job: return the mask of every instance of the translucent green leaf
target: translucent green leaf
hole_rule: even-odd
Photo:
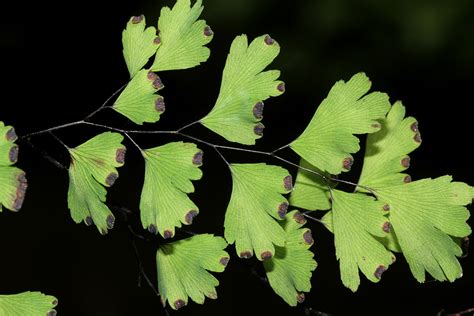
[[[270,285],[278,295],[282,297],[289,305],[293,306],[304,301],[304,292],[309,292],[311,288],[311,281],[312,272],[316,269],[317,263],[313,258],[314,254],[308,249],[313,243],[313,239],[310,230],[301,228],[306,222],[304,216],[297,211],[292,211],[286,215],[285,219],[279,223],[285,230],[286,239],[285,246],[281,247],[275,247],[275,256],[269,260],[264,261],[264,265]]]
[[[194,217],[199,213],[199,209],[189,198],[187,194],[194,192],[194,187],[191,180],[199,180],[202,176],[202,172],[199,168],[202,164],[202,152],[195,144],[179,142],[174,142],[155,148],[144,150],[143,155],[145,159],[145,177],[140,204],[142,225],[151,232],[155,233],[159,232],[164,238],[170,238],[174,236],[175,231],[175,227],[181,227],[181,223],[188,225],[192,223]]]
[[[56,311],[53,309],[58,305],[58,301],[55,297],[38,292],[29,292],[11,295],[0,295],[0,316],[52,316],[56,315]]]
[[[213,36],[213,32],[204,20],[197,20],[203,9],[202,0],[197,0],[191,9],[191,0],[178,0],[173,8],[163,7],[160,16],[158,23],[159,36],[161,41],[161,45],[156,54],[151,70],[158,71],[174,70],[191,68],[200,64],[208,59],[210,55],[210,50],[204,46],[212,40]]]
[[[199,304],[203,304],[206,297],[213,299],[217,298],[216,288],[219,284],[218,280],[206,270],[214,272],[223,272],[229,260],[228,253],[224,249],[228,246],[223,238],[214,236],[209,234],[201,234],[182,240],[161,246],[157,252],[156,258],[157,264],[158,287],[163,305],[168,301],[171,307],[176,310],[188,304],[188,297]]]
[[[225,217],[225,237],[229,244],[235,243],[237,254],[243,258],[250,258],[255,252],[259,260],[265,260],[271,258],[275,252],[274,245],[285,246],[285,232],[275,219],[281,219],[285,217],[289,202],[281,195],[292,191],[292,179],[287,170],[280,167],[260,163],[258,164],[231,164],[233,184],[232,194]]]
[[[295,185],[289,199],[290,205],[312,211],[319,210],[327,210],[331,208],[330,195],[328,185],[321,176],[302,169],[298,169]],[[306,169],[313,170],[320,174],[329,175],[312,166],[306,161],[303,158],[300,163],[301,167]]]
[[[224,70],[219,97],[210,113],[200,121],[203,125],[230,141],[250,145],[255,144],[255,140],[262,137],[264,125],[260,123],[263,116],[263,101],[272,96],[280,96],[284,91],[285,87],[283,82],[277,80],[280,75],[279,71],[275,70],[263,71],[275,58],[279,54],[280,48],[277,42],[267,35],[257,37],[249,46],[246,34],[236,37],[231,46]]]
[[[106,187],[112,186],[118,177],[118,173],[116,169],[124,164],[125,154],[126,149],[121,143],[123,136],[117,133],[105,132],[91,139],[85,143],[75,148],[69,150],[71,157],[71,162],[69,170],[69,180],[68,203],[73,220],[77,223],[84,221],[86,225],[96,225],[101,234],[106,234],[108,230],[113,228],[115,217],[104,203],[106,199]]]
[[[375,237],[383,237],[390,231],[390,225],[383,209],[384,203],[376,200],[374,198],[358,193],[347,193],[337,190],[333,190],[334,199],[332,213],[332,227],[335,239],[336,255],[340,263],[341,280],[345,286],[355,292],[360,284],[359,269],[371,282],[378,282],[382,274],[395,259],[392,253],[385,248]]]
[[[16,164],[18,157],[19,147],[14,143],[17,138],[14,128],[10,126],[7,126],[0,120],[0,213],[2,210],[2,206],[12,211],[18,211],[21,209],[24,199],[27,187],[27,180],[23,171],[11,165]]]
[[[155,93],[164,87],[160,79],[156,74],[145,69],[143,69],[132,79],[113,105],[113,109],[125,116],[135,123],[141,125],[145,122],[153,123],[158,121],[161,115],[165,110],[165,105],[163,97]]]
[[[462,256],[462,250],[450,236],[459,237],[465,237],[471,233],[471,229],[466,222],[469,217],[469,211],[463,206],[470,203],[474,197],[474,189],[466,184],[458,182],[452,182],[451,176],[445,176],[434,179],[425,179],[405,184],[377,189],[377,197],[389,206],[391,223],[397,237],[400,247],[410,266],[412,273],[419,282],[425,282],[425,270],[436,279],[442,281],[446,280],[453,281],[462,276],[462,269],[456,257]]]
[[[353,160],[351,153],[355,153],[360,149],[359,140],[354,134],[374,133],[380,130],[381,126],[378,121],[384,117],[390,107],[387,94],[377,92],[373,92],[364,96],[370,89],[371,83],[368,77],[363,73],[358,73],[347,82],[339,81],[333,86],[325,100],[321,103],[311,121],[305,130],[296,140],[291,143],[290,147],[303,158],[316,167],[331,174],[336,174],[350,170]]]
[[[392,107],[385,119],[381,120],[382,129],[378,132],[368,136],[363,168],[360,178],[359,183],[372,188],[381,188],[387,186],[391,186],[410,181],[410,176],[406,174],[400,173],[408,168],[410,164],[410,158],[406,155],[420,146],[421,138],[418,128],[418,124],[414,117],[410,117],[404,118],[405,114],[405,108],[401,102],[396,102]]]
[[[160,41],[157,36],[155,27],[149,27],[145,29],[146,24],[145,17],[143,15],[132,17],[127,24],[126,28],[122,33],[123,54],[131,77],[134,77],[139,70],[143,68],[148,61],[150,57],[154,55],[159,47]]]

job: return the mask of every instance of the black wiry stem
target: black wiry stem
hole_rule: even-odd
[[[181,132],[181,131],[186,129],[199,123],[201,122],[199,121],[195,121],[191,123],[184,126],[177,130],[178,133]]]
[[[92,117],[105,108],[112,98],[122,91],[128,84],[128,82],[122,86],[106,99],[102,105],[97,109],[85,117],[84,121],[86,121]]]
[[[55,159],[45,151],[37,147],[31,142],[29,138],[26,138],[25,141],[32,149],[36,151],[44,158],[49,162],[53,164],[56,167],[62,170],[67,170],[67,167],[66,167],[58,161]]]
[[[79,121],[77,121],[64,124],[46,129],[34,132],[21,136],[20,139],[28,138],[29,137],[46,133],[51,132],[57,130],[63,129],[72,126],[76,126],[84,123],[83,119]]]
[[[51,131],[48,133],[57,141],[69,152],[70,148],[58,137]]]
[[[364,189],[374,194],[376,193],[374,190],[366,186],[333,177],[329,177],[319,172],[299,165],[275,154],[278,151],[289,146],[288,144],[276,150],[269,152],[236,147],[215,144],[187,134],[180,132],[181,128],[175,131],[157,131],[135,130],[126,130],[106,125],[82,120],[41,131],[26,135],[31,136],[48,132],[59,129],[65,128],[71,126],[83,124],[84,125],[89,125],[118,132],[124,134],[142,153],[142,150],[139,145],[135,142],[129,134],[169,134],[181,136],[195,141],[199,143],[204,144],[214,149],[228,166],[230,166],[230,164],[219,150],[220,149],[244,152],[255,154],[268,156],[278,160],[284,163],[305,171],[321,178],[325,182],[331,197],[331,201],[333,198],[332,189],[330,185],[330,181],[348,184],[357,187]],[[189,126],[197,123],[190,123]]]
[[[302,215],[307,218],[311,220],[319,223],[326,227],[326,223],[325,223],[320,219],[314,217],[308,214],[312,211],[305,211],[307,212],[303,212]]]

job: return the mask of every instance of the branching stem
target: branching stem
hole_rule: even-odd
[[[372,193],[376,193],[374,190],[366,186],[333,177],[328,177],[320,172],[301,166],[298,164],[290,161],[276,154],[279,151],[290,146],[288,144],[272,151],[261,151],[238,147],[215,144],[182,132],[183,129],[198,123],[198,121],[194,122],[174,131],[163,131],[155,130],[151,131],[143,130],[127,130],[114,127],[103,124],[94,123],[88,121],[82,120],[35,132],[22,137],[22,138],[42,134],[56,130],[63,129],[72,126],[81,125],[89,125],[113,131],[124,134],[141,153],[143,151],[134,139],[129,134],[166,134],[177,135],[197,142],[213,148],[226,164],[230,168],[230,164],[219,149],[243,152],[272,157],[286,164],[320,177],[326,184],[332,200],[333,198],[330,182],[336,182],[348,184],[355,187],[359,187]]]

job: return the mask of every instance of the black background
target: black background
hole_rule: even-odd
[[[166,87],[162,93],[166,99],[167,110],[157,125],[145,127],[164,130],[175,129],[204,116],[210,109],[217,96],[222,70],[230,43],[237,34],[246,33],[252,38],[269,32],[280,44],[283,50],[271,67],[280,70],[288,88],[284,95],[265,102],[265,136],[255,147],[261,150],[270,150],[290,142],[301,133],[318,105],[336,80],[349,78],[356,72],[365,71],[373,82],[373,89],[388,92],[392,101],[403,100],[408,113],[419,120],[424,144],[412,156],[411,176],[415,179],[451,174],[458,180],[474,184],[472,148],[474,134],[471,127],[472,88],[474,71],[474,3],[470,1],[374,1],[326,0],[289,2],[240,0],[230,1],[206,0],[203,16],[215,32],[210,59],[200,67],[189,70],[159,74]],[[162,5],[172,5],[174,1],[162,0],[130,1],[81,1],[1,4],[0,65],[2,80],[0,106],[0,120],[16,127],[18,135],[81,119],[96,108],[129,77],[121,53],[121,32],[130,16],[145,13],[149,25],[155,23]],[[29,189],[23,209],[18,213],[2,212],[0,222],[1,257],[0,262],[0,294],[15,293],[27,290],[40,290],[58,297],[60,303],[57,309],[60,315],[161,315],[163,311],[158,299],[147,285],[137,288],[137,265],[126,226],[118,214],[115,229],[103,238],[94,228],[74,224],[66,205],[67,174],[47,162],[35,151],[22,144],[19,166],[28,172]],[[414,280],[402,256],[384,275],[380,283],[374,285],[363,278],[359,291],[355,295],[341,285],[331,234],[315,223],[309,223],[315,239],[314,252],[319,265],[313,276],[311,293],[307,295],[307,306],[337,315],[434,315],[442,309],[452,312],[474,307],[474,269],[472,256],[461,260],[465,276],[454,283],[427,282],[421,285]],[[203,307],[194,303],[175,314],[188,315],[267,315],[305,315],[301,309],[290,308],[267,286],[251,275],[245,266],[233,260],[224,274],[219,274],[218,301],[207,301]],[[203,179],[196,183],[196,192],[192,197],[202,211],[191,228],[194,232],[211,232],[223,236],[222,223],[231,188],[231,180],[225,165],[209,148],[202,147],[206,152]],[[109,193],[109,201],[137,211],[143,175],[143,163],[130,145],[127,164],[121,171],[121,178]],[[74,127],[56,134],[70,146],[76,146],[100,131],[92,128]],[[47,135],[31,139],[33,143],[67,165],[67,153]],[[157,245],[139,242],[138,246],[146,272],[155,280],[154,257]],[[96,121],[126,128],[135,127],[113,111],[105,111],[96,117]],[[274,161],[248,154],[225,152],[231,162]],[[143,147],[159,145],[175,139],[168,136],[141,137],[136,138]],[[194,127],[188,131],[196,136],[221,144],[223,140],[201,127]],[[345,178],[355,180],[362,160],[358,155],[352,176]],[[296,162],[297,158],[288,151],[284,156]]]

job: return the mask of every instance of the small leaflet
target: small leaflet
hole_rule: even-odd
[[[194,186],[191,180],[199,180],[202,176],[202,171],[199,169],[202,164],[203,153],[194,143],[174,142],[161,146],[145,150],[142,153],[145,160],[145,179],[140,201],[141,219],[143,227],[153,233],[158,233],[165,238],[172,238],[175,233],[175,227],[181,227],[182,224],[190,225],[199,212],[199,208],[191,200],[187,195],[194,192]]]
[[[162,8],[158,23],[160,46],[156,54],[151,70],[157,72],[169,70],[177,70],[191,68],[197,66],[208,59],[210,55],[210,49],[204,46],[209,43],[213,37],[213,33],[211,29],[204,20],[197,20],[203,11],[202,0],[197,0],[191,8],[191,0],[178,0],[172,9],[165,7]]]
[[[68,203],[72,218],[77,223],[84,221],[87,226],[95,224],[101,234],[106,234],[108,230],[113,228],[115,219],[111,211],[104,203],[106,199],[106,191],[105,187],[111,187],[115,182],[119,176],[116,168],[123,166],[125,158],[126,149],[121,143],[124,137],[118,133],[106,132],[95,137],[75,148],[70,149],[71,161],[69,169],[69,180]]]
[[[263,136],[264,125],[260,122],[263,117],[264,101],[271,97],[279,96],[286,90],[283,82],[278,80],[281,71],[275,70],[263,70],[278,56],[280,49],[280,45],[267,34],[256,38],[248,45],[247,35],[236,36],[231,46],[224,70],[219,96],[212,110],[200,122],[205,126],[229,141],[250,145],[254,145],[256,140]]]
[[[223,238],[208,234],[200,234],[189,238],[162,245],[157,252],[156,257],[158,284],[158,288],[163,306],[168,302],[171,307],[175,310],[179,309],[187,305],[190,297],[195,302],[199,304],[203,304],[206,297],[213,299],[217,299],[216,287],[219,285],[219,281],[211,274],[207,271],[216,272],[223,272],[229,260],[229,255],[224,249],[228,246]]]
[[[12,126],[7,126],[0,120],[0,201],[0,212],[2,211],[2,207],[12,211],[19,211],[23,204],[27,187],[27,182],[25,172],[20,169],[12,166],[18,161],[19,147],[15,143],[17,137],[15,130]]]
[[[372,85],[369,79],[364,73],[358,73],[347,82],[339,81],[332,87],[326,99],[323,100],[306,129],[290,146],[295,152],[312,165],[325,172],[336,175],[350,170],[353,163],[353,158],[351,154],[360,150],[359,139],[354,134],[374,133],[381,129],[380,119],[384,118],[390,107],[388,95],[380,92],[367,93]]]
[[[285,231],[277,221],[284,219],[288,208],[288,202],[282,194],[286,194],[292,191],[292,181],[291,176],[286,169],[276,166],[259,163],[257,164],[231,164],[233,184],[232,195],[226,211],[224,227],[225,227],[225,238],[229,244],[235,243],[237,255],[242,258],[250,258],[255,254],[258,260],[269,260],[275,253],[275,246],[285,246]]]
[[[305,298],[304,292],[309,292],[311,289],[311,282],[312,272],[317,268],[317,262],[313,259],[314,255],[309,249],[313,243],[313,239],[311,232],[308,228],[301,228],[306,222],[304,217],[300,212],[295,210],[287,214],[284,220],[279,222],[285,231],[286,239],[284,247],[275,246],[275,255],[269,260],[264,261],[264,265],[270,285],[278,295],[284,299],[290,306],[295,306],[299,303],[303,302]]]
[[[143,68],[148,61],[150,57],[154,55],[160,45],[160,40],[157,35],[156,28],[152,26],[146,28],[146,23],[144,15],[131,17],[125,29],[122,33],[123,54],[131,77],[132,78],[137,74],[139,70]]]
[[[0,295],[0,315],[11,316],[56,316],[56,311],[54,308],[58,305],[58,300],[54,296],[46,295],[40,292],[27,292],[10,295]]]
[[[381,278],[383,272],[387,270],[389,266],[395,259],[394,255],[384,247],[384,245],[378,241],[376,237],[385,237],[390,231],[391,225],[383,209],[384,203],[376,200],[372,197],[359,193],[348,193],[337,190],[333,190],[333,194],[334,198],[330,221],[331,226],[330,230],[334,233],[336,253],[336,256],[340,264],[341,279],[344,285],[354,292],[357,290],[360,283],[359,270],[372,282],[378,282]],[[324,222],[328,223],[326,214]]]
[[[161,115],[165,110],[165,105],[164,98],[156,93],[165,87],[164,86],[160,78],[153,72],[144,69],[139,71],[116,100],[112,108],[126,117],[135,123],[141,125],[145,122],[150,123],[154,123],[158,121]]]

